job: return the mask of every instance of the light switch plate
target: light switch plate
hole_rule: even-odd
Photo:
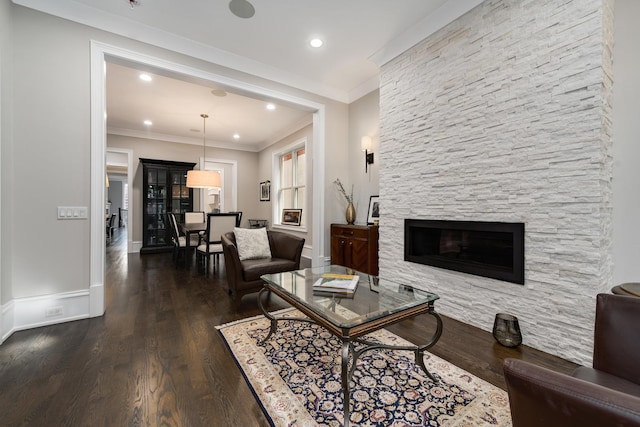
[[[82,219],[88,219],[88,207],[76,207],[58,206],[57,209],[57,217],[59,220]]]

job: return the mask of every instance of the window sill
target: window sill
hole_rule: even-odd
[[[274,229],[284,230],[305,233],[307,232],[306,226],[297,226],[287,225],[277,224],[273,224],[271,228]]]

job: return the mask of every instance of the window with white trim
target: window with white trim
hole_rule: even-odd
[[[274,161],[275,170],[274,174],[277,178],[275,188],[272,188],[272,197],[275,197],[274,223],[281,224],[282,220],[282,209],[303,209],[301,220],[301,227],[305,225],[306,183],[306,139],[304,139],[293,146],[278,154],[277,161]]]

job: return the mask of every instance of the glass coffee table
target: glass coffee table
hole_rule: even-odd
[[[424,371],[431,380],[437,381],[425,366],[423,358],[425,351],[436,344],[442,333],[442,320],[434,309],[434,303],[439,297],[435,294],[424,291],[386,279],[373,276],[340,266],[328,266],[260,276],[266,282],[258,298],[258,304],[261,311],[271,322],[269,333],[261,342],[268,340],[277,330],[278,321],[286,320],[305,321],[315,323],[325,328],[342,341],[341,360],[341,380],[344,396],[344,425],[349,426],[350,404],[350,381],[356,368],[358,358],[364,353],[376,349],[386,349],[410,351],[414,352],[416,364]],[[406,346],[390,346],[367,340],[364,336],[375,331],[422,314],[429,314],[437,320],[436,329],[431,337],[425,344]],[[271,292],[275,294],[308,317],[306,318],[276,317],[265,310],[262,301],[263,294]],[[316,289],[313,285],[320,279],[329,280],[333,278],[343,279],[347,276],[359,276],[357,286],[354,293],[332,292]],[[354,342],[362,345],[357,351],[354,346]]]

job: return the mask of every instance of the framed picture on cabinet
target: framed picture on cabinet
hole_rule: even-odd
[[[369,204],[367,222],[368,225],[378,224],[379,220],[379,196],[370,196],[370,200]]]
[[[282,216],[281,225],[289,225],[300,226],[301,222],[302,209],[282,209]]]

